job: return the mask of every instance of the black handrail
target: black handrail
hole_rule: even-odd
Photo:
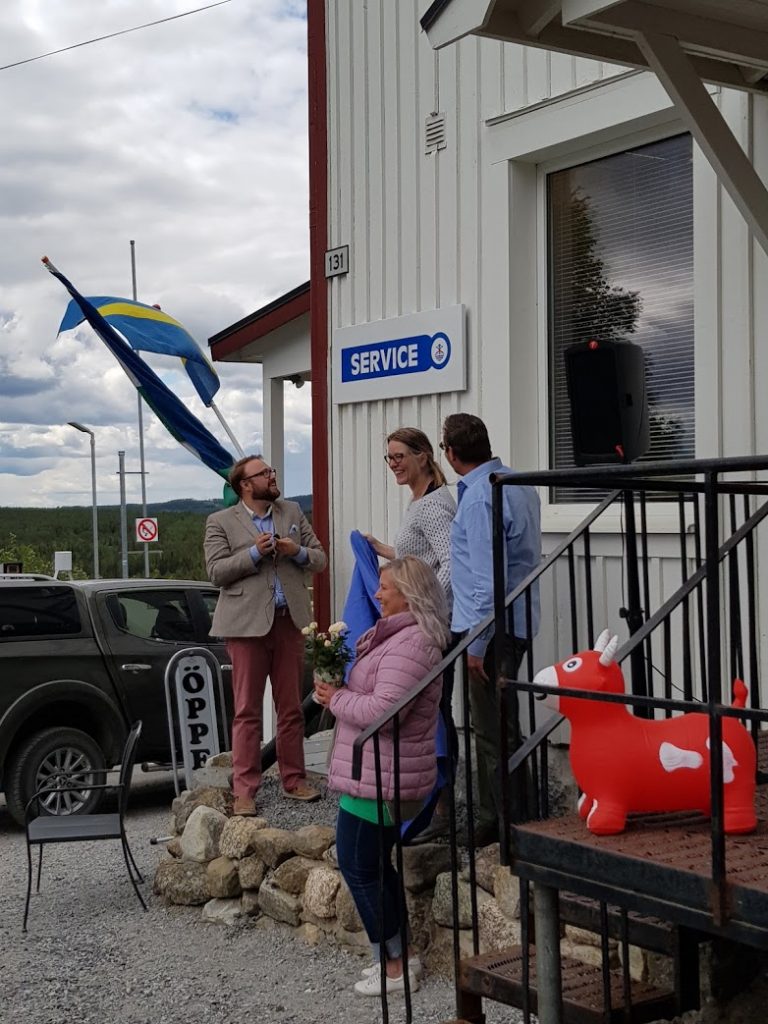
[[[692,575],[687,578],[685,582],[617,651],[616,660],[620,662],[632,653],[675,608],[679,606],[686,597],[706,579],[706,562]],[[758,509],[718,549],[717,556],[718,565],[730,554],[742,540],[751,535],[756,527],[768,514],[768,501]]]
[[[496,476],[497,480],[512,484],[526,483],[535,486],[552,487],[563,484],[582,487],[587,486],[601,489],[609,486],[630,489],[634,485],[629,481],[636,480],[641,486],[636,489],[655,490],[645,484],[648,477],[681,477],[712,473],[748,472],[768,469],[768,455],[701,459],[660,461],[637,464],[615,464],[603,467],[586,467],[552,470],[525,471]],[[694,481],[680,479],[677,485],[679,490],[690,491]],[[748,487],[750,482],[744,481],[744,487]]]
[[[630,636],[616,654],[617,663],[632,657],[632,692],[616,694],[558,687],[558,696],[623,704],[641,716],[696,711],[710,717],[712,810],[711,868],[713,912],[718,923],[726,919],[725,859],[721,736],[723,718],[737,718],[756,727],[768,719],[768,710],[759,707],[753,537],[758,526],[768,515],[768,503],[749,499],[768,497],[768,484],[754,479],[728,482],[721,475],[768,470],[768,456],[730,458],[499,475],[493,475],[494,610],[403,698],[356,737],[353,749],[352,777],[361,778],[363,745],[373,738],[378,792],[381,803],[379,736],[389,726],[397,747],[399,716],[454,661],[465,659],[461,693],[468,714],[463,737],[467,790],[467,834],[473,947],[479,951],[472,786],[473,750],[466,656],[470,644],[492,625],[502,642],[512,627],[508,610],[516,600],[525,601],[526,635],[532,636],[532,587],[566,555],[568,562],[564,596],[570,596],[571,614],[563,607],[563,625],[575,647],[586,629],[592,648],[594,631],[591,529],[604,512],[621,499],[625,520],[635,517],[635,494],[641,495],[637,558],[641,560],[642,588],[632,585]],[[532,641],[524,661],[526,679],[505,679],[499,670],[500,702],[500,735],[506,771],[501,814],[501,863],[507,865],[515,830],[509,826],[531,816],[548,817],[548,739],[564,718],[556,713],[537,726],[534,697],[551,693],[551,688],[532,682],[536,660]],[[543,486],[589,486],[610,491],[511,594],[504,594],[502,487],[521,484]],[[676,495],[678,556],[682,560],[681,585],[652,615],[646,494],[659,498]],[[745,709],[722,703],[719,629],[721,593],[740,604],[724,645],[748,652],[750,703]],[[459,863],[453,778],[448,780],[457,1001],[459,1009],[458,874]],[[701,685],[684,684],[684,699],[674,699],[672,648],[688,662],[688,675],[698,653],[704,672]],[[719,506],[722,495],[743,495],[745,520],[738,526],[732,498],[729,537],[719,543]],[[527,706],[529,737],[521,741],[516,729],[517,750],[506,749],[515,714],[524,714]],[[655,675],[654,648],[663,658],[664,697],[653,696]],[[524,979],[529,972],[527,910],[521,916]],[[623,574],[638,573],[638,565],[629,566],[629,546],[622,551]],[[747,573],[740,574],[738,551],[746,551]],[[685,639],[673,632],[682,613]],[[400,831],[397,827],[398,865],[402,863]],[[743,615],[741,590],[745,589],[748,612]],[[630,999],[625,970],[624,1001]],[[622,943],[629,942],[624,917]],[[629,594],[629,583],[622,574],[622,587]],[[521,799],[524,785],[531,800]]]
[[[362,771],[362,747],[372,736],[383,728],[426,689],[451,663],[457,661],[468,647],[495,622],[495,612],[492,612],[463,638],[419,684],[406,694],[389,710],[383,714],[357,736],[353,745],[352,777],[359,781]],[[505,607],[509,607],[516,599],[524,594],[535,581],[539,579],[570,545],[576,542],[599,516],[620,496],[621,491],[614,491],[605,498],[518,586],[505,600]]]
[[[625,499],[626,584],[630,607],[621,613],[627,617],[631,636],[618,653],[617,660],[632,658],[632,695],[587,694],[558,687],[558,695],[589,699],[632,704],[637,715],[653,714],[654,710],[691,710],[692,695],[689,597],[694,588],[700,596],[699,623],[706,636],[700,637],[705,670],[704,703],[697,706],[709,716],[710,756],[712,914],[717,925],[727,919],[722,732],[723,717],[735,716],[752,722],[768,720],[768,711],[727,707],[721,703],[721,563],[727,559],[731,665],[743,664],[738,544],[751,536],[768,513],[768,501],[749,516],[749,495],[766,495],[768,487],[760,482],[726,483],[720,477],[731,472],[751,472],[768,468],[767,456],[742,457],[622,466],[599,469],[589,468],[538,473],[517,473],[495,478],[493,490],[494,566],[503,559],[505,541],[502,517],[502,489],[506,485],[587,486],[598,487],[620,483]],[[644,501],[646,492],[678,493],[680,552],[682,584],[654,614],[643,621],[635,547],[634,492],[641,493],[642,530],[646,529]],[[669,621],[675,609],[682,608],[683,632],[684,702],[655,698],[645,675],[645,659],[652,670],[651,637],[658,625],[664,624],[665,670],[669,659]],[[694,496],[697,568],[690,577],[687,568],[688,551],[684,507],[687,494]],[[497,636],[504,636],[508,627],[503,609],[503,577],[497,569],[494,577]],[[730,537],[719,546],[720,515],[719,500],[727,494],[730,511]],[[501,862],[508,863],[510,816],[505,803]],[[702,562],[699,541],[698,500],[695,495],[703,495],[705,552]],[[523,681],[505,680],[517,709],[516,693],[532,691],[536,687]],[[743,494],[745,521],[737,528],[735,495]],[[536,744],[527,743],[527,757],[535,757],[537,748],[551,731],[548,722]],[[572,606],[576,592],[572,551],[569,547],[569,579]],[[755,649],[755,621],[749,618],[750,652]],[[503,751],[507,722],[503,717],[500,728]],[[754,705],[756,677],[754,671],[751,680]],[[515,759],[515,768],[521,767],[526,758]],[[706,615],[701,597],[705,583]],[[576,631],[575,613],[572,607],[572,629]],[[749,667],[756,670],[756,656]],[[755,606],[748,592],[751,611]],[[684,478],[696,475],[698,480]]]

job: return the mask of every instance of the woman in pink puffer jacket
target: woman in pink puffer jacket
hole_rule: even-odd
[[[346,686],[337,690],[327,684],[315,682],[317,700],[330,708],[338,723],[329,772],[329,787],[341,792],[337,825],[337,853],[340,870],[352,894],[374,952],[375,962],[354,987],[359,995],[379,996],[381,989],[380,950],[383,943],[386,954],[386,992],[404,991],[398,876],[390,861],[395,839],[394,816],[386,802],[394,798],[395,771],[399,771],[401,801],[420,801],[431,793],[436,780],[435,738],[442,683],[440,675],[400,714],[399,765],[394,764],[392,731],[389,727],[380,734],[381,781],[384,800],[384,921],[380,921],[380,835],[373,739],[363,747],[363,769],[360,781],[352,779],[352,748],[357,735],[405,696],[438,664],[448,640],[446,596],[431,568],[411,555],[382,567],[378,596],[383,618],[358,641],[355,661]],[[418,988],[417,972],[411,970],[410,988]]]

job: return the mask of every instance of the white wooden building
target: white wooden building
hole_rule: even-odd
[[[589,334],[631,338],[646,350],[654,457],[711,457],[768,453],[768,405],[759,398],[768,380],[768,196],[760,180],[768,178],[768,5],[750,0],[668,0],[433,0],[309,0],[311,296],[308,333],[296,358],[312,384],[314,525],[331,554],[331,570],[314,588],[319,619],[340,613],[351,573],[350,531],[356,528],[392,540],[408,497],[383,462],[386,435],[400,425],[419,425],[437,445],[444,416],[456,411],[474,412],[487,422],[495,453],[519,471],[567,466],[572,451],[561,349]],[[341,381],[340,350],[357,342],[436,334],[454,315],[463,306],[463,336],[453,350],[465,358],[454,390],[435,390],[428,375],[372,376],[363,386]],[[604,605],[595,618],[621,633],[618,609],[624,604],[619,523],[614,517],[592,541],[593,574],[604,581]],[[679,582],[678,519],[668,505],[651,507],[654,597],[659,599]],[[542,493],[545,552],[578,524],[590,505]],[[562,592],[555,581],[545,587],[543,629],[552,654],[564,652]],[[236,353],[236,325],[226,330],[226,359],[255,358],[249,349]],[[280,356],[285,346],[266,320],[260,344]],[[597,315],[584,314],[595,287],[601,294]]]
[[[438,444],[443,417],[458,410],[475,413],[487,422],[495,453],[520,471],[567,464],[570,443],[563,375],[556,358],[562,346],[580,339],[575,292],[591,285],[582,270],[594,256],[604,285],[618,295],[637,294],[629,336],[647,348],[656,455],[715,456],[768,452],[768,406],[759,398],[768,379],[768,297],[766,256],[656,75],[647,70],[471,35],[436,50],[418,23],[427,6],[423,0],[325,0],[324,17],[309,7],[313,150],[313,378],[327,339],[328,506],[332,556],[332,605],[341,608],[350,572],[349,531],[356,528],[392,539],[408,496],[396,486],[382,458],[387,434],[400,425],[418,425]],[[334,367],[344,330],[420,312],[440,311],[459,304],[465,308],[466,386],[463,390],[340,402]],[[762,94],[710,84],[707,89],[760,176],[768,177],[768,99]],[[593,543],[593,555],[606,582],[605,623],[621,632],[621,547],[615,520]],[[651,511],[655,556],[652,586],[661,596],[668,574],[679,580],[677,518],[662,504]],[[579,522],[588,506],[542,493],[545,551]],[[349,245],[348,272],[323,279],[322,251]],[[549,586],[542,620],[560,654],[558,590]],[[315,505],[323,490],[322,467],[315,479]],[[392,336],[398,322],[383,326],[384,336]],[[326,169],[318,175],[324,141]]]

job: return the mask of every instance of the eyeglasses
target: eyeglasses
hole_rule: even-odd
[[[447,443],[443,441],[441,441],[438,446],[443,452],[447,451],[451,446]]]
[[[247,476],[242,479],[242,482],[244,482],[254,478],[263,477],[267,478],[277,475],[277,471],[273,468],[267,467],[261,471]]]
[[[407,457],[412,453],[397,453],[392,455],[388,454],[384,456],[384,461],[391,466],[399,466],[406,457]]]

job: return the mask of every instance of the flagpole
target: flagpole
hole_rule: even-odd
[[[141,394],[137,392],[138,428],[140,463],[141,494],[142,504],[142,517],[147,518],[146,483],[142,400]],[[132,286],[133,300],[137,302],[137,287],[135,253],[135,240],[130,240]],[[144,542],[144,577],[148,579],[150,575],[149,556],[149,545]]]
[[[238,454],[241,458],[244,457],[245,453],[220,411],[216,405],[215,402],[211,401],[209,406],[216,415],[233,444]]]

